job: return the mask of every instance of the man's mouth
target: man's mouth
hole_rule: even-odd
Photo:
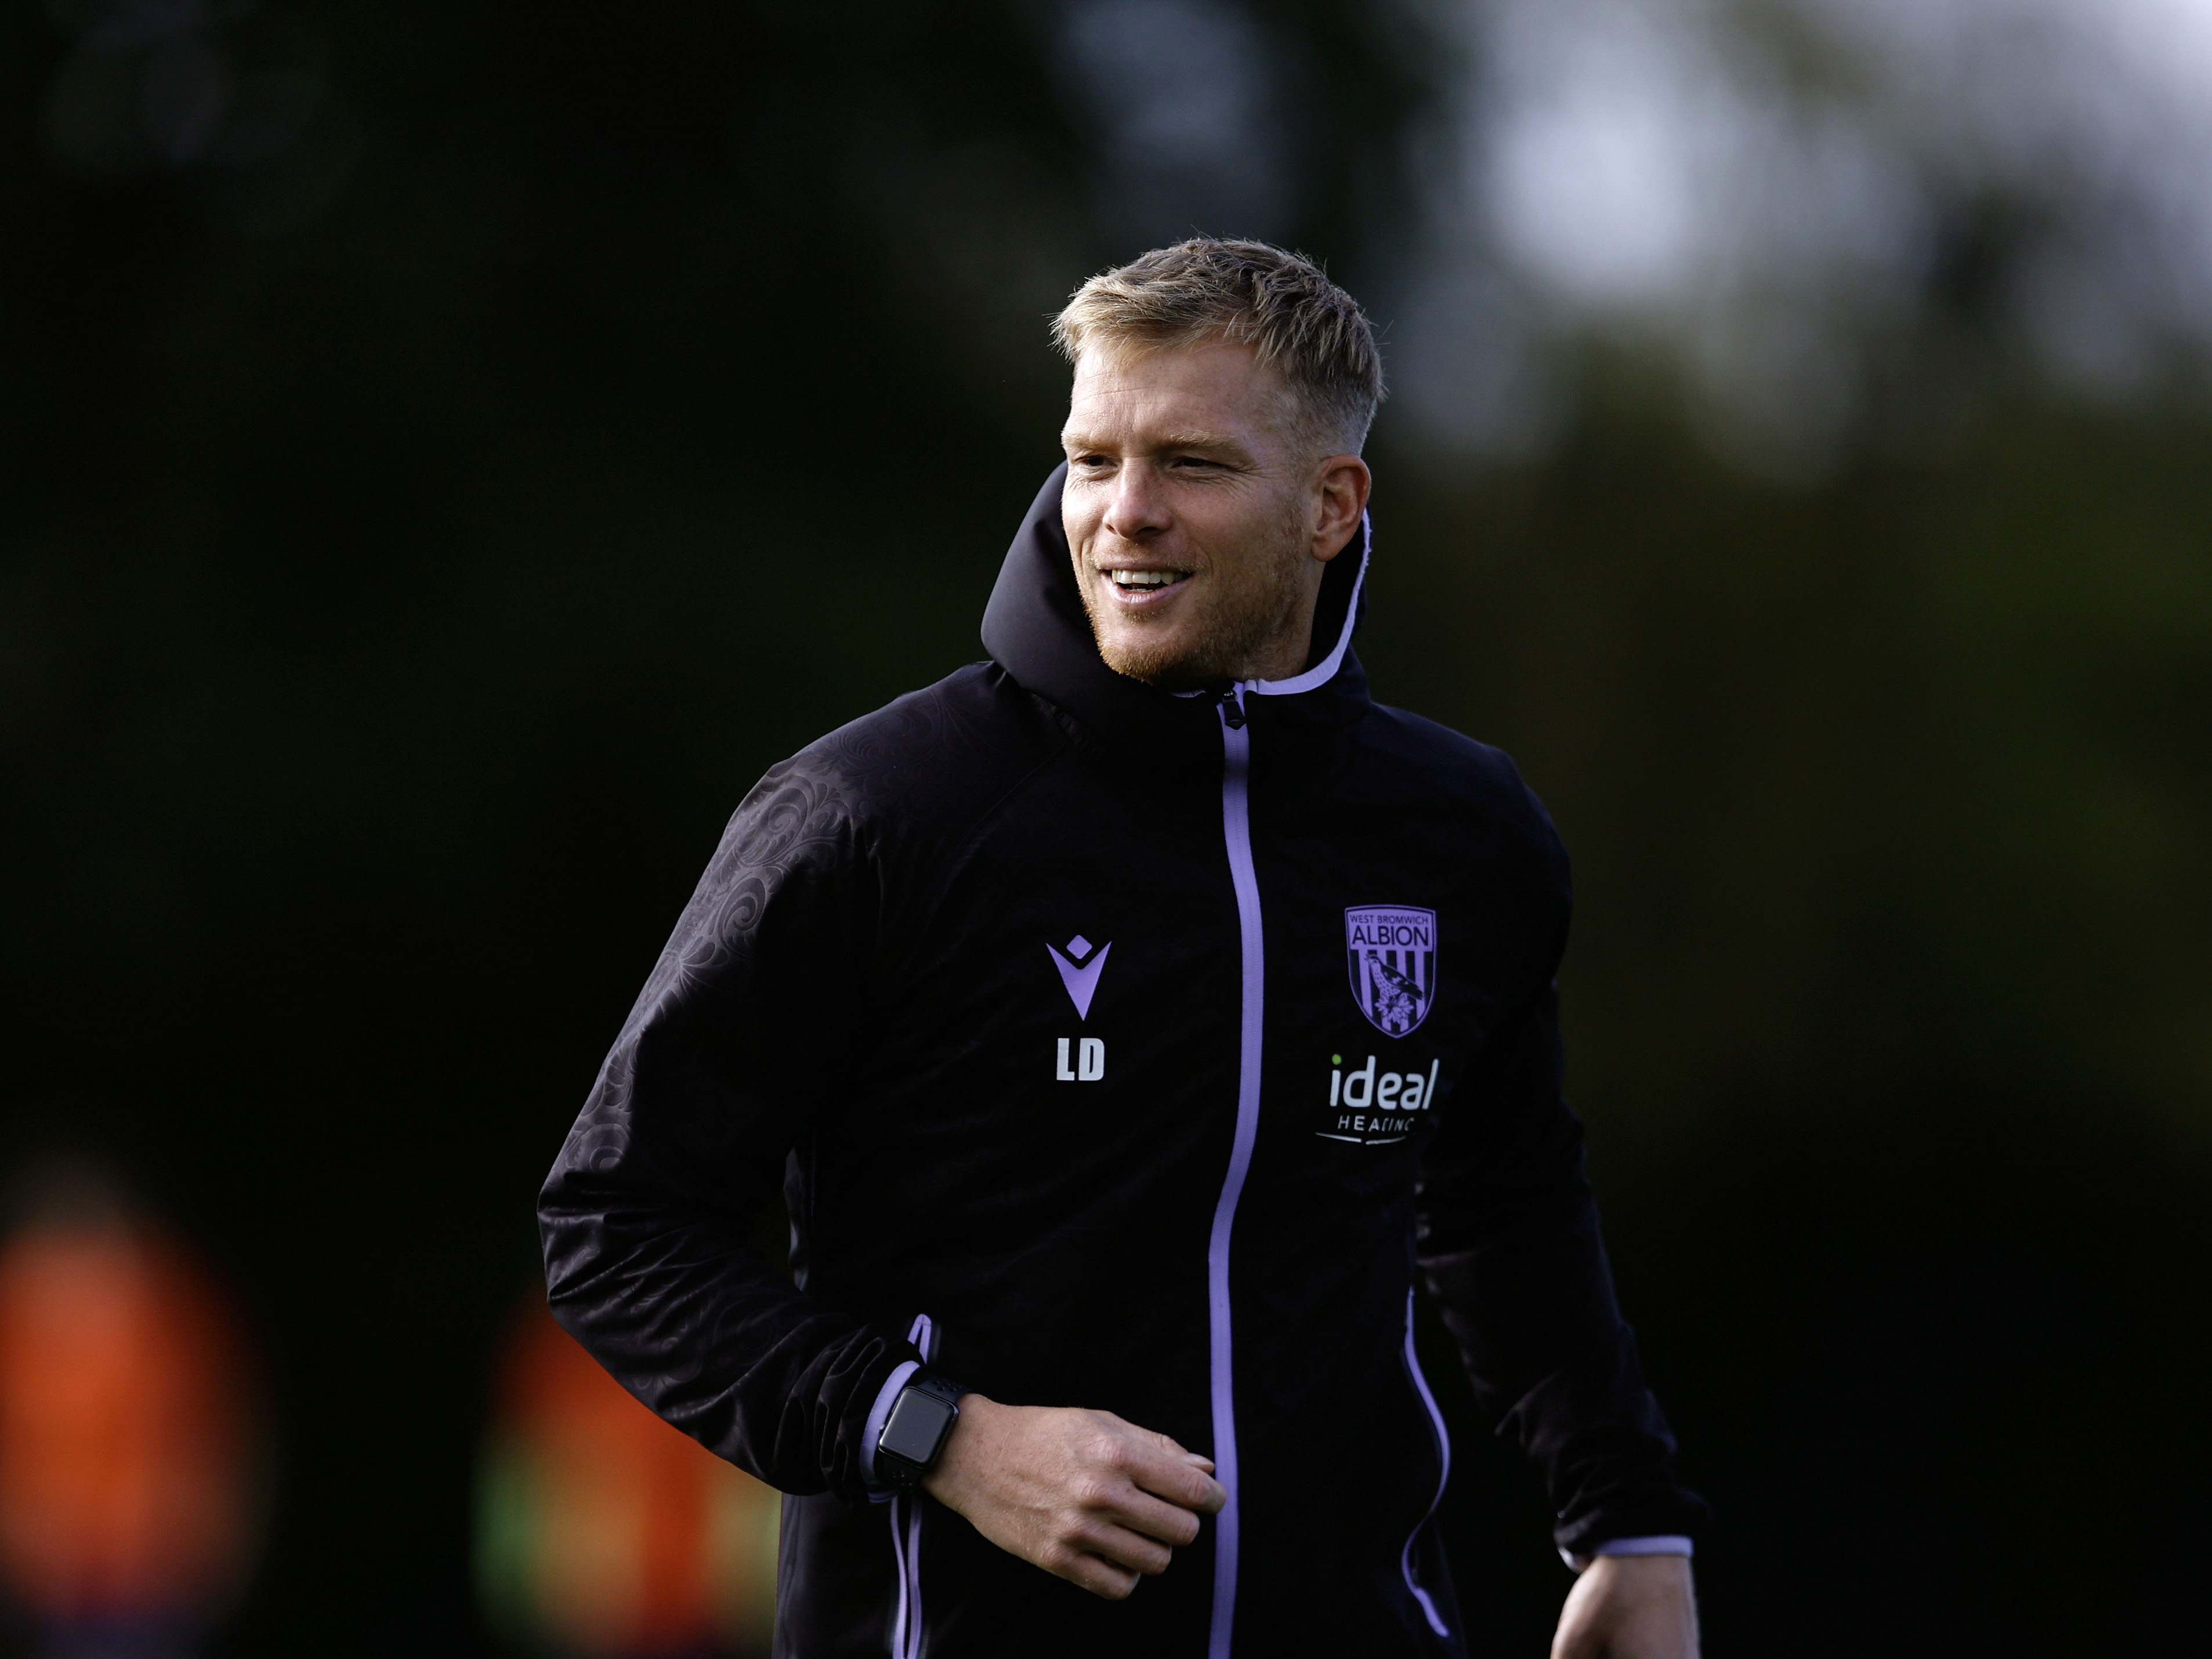
[[[1188,580],[1192,573],[1188,570],[1174,569],[1110,569],[1103,573],[1119,592],[1132,597],[1145,597],[1161,592]]]

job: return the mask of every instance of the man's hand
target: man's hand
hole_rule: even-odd
[[[1158,1575],[1168,1566],[1173,1547],[1191,1543],[1200,1533],[1200,1515],[1218,1512],[1227,1495],[1212,1477],[1212,1463],[1163,1435],[1136,1427],[1111,1413],[1085,1409],[1009,1407],[970,1392],[959,1401],[960,1416],[938,1466],[924,1480],[925,1488],[1000,1547],[1109,1600],[1125,1599],[1143,1575]]]
[[[1690,1559],[1682,1556],[1600,1557],[1583,1571],[1567,1597],[1552,1649],[1553,1659],[1698,1659],[1699,1646]]]

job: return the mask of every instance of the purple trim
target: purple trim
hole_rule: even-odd
[[[890,1514],[895,1562],[898,1578],[898,1597],[890,1648],[891,1659],[920,1659],[923,1630],[919,1567],[921,1506],[911,1494],[902,1494],[892,1501]],[[937,1330],[928,1315],[918,1315],[910,1327],[907,1340],[921,1352],[923,1364],[933,1362],[937,1350]],[[918,1366],[908,1361],[900,1370],[909,1374]],[[888,1393],[878,1400],[878,1406],[888,1413],[884,1399],[896,1397]],[[867,1444],[874,1444],[872,1433]]]
[[[1413,1317],[1414,1295],[1410,1286],[1407,1294],[1404,1358],[1409,1374],[1426,1412],[1438,1449],[1440,1467],[1436,1495],[1419,1525],[1408,1537],[1401,1551],[1401,1569],[1407,1585],[1421,1607],[1431,1627],[1439,1638],[1449,1639],[1451,1634],[1428,1592],[1416,1583],[1411,1553],[1422,1529],[1428,1526],[1444,1495],[1450,1469],[1449,1440],[1443,1417],[1419,1365],[1414,1346]]]
[[[1694,1541],[1687,1536],[1655,1535],[1611,1540],[1596,1546],[1594,1554],[1600,1557],[1694,1556]]]
[[[1250,690],[1262,696],[1294,695],[1318,689],[1337,674],[1350,645],[1358,615],[1360,596],[1371,554],[1371,520],[1363,513],[1360,564],[1339,636],[1328,655],[1321,663],[1290,678],[1279,681],[1257,680],[1249,683]]]
[[[1249,728],[1230,726],[1224,709],[1224,833],[1240,924],[1242,997],[1237,1108],[1230,1163],[1213,1217],[1207,1256],[1209,1308],[1212,1418],[1215,1476],[1227,1493],[1227,1502],[1215,1519],[1216,1559],[1208,1646],[1209,1659],[1228,1659],[1234,1618],[1238,1562],[1239,1522],[1230,1273],[1231,1237],[1236,1212],[1250,1164],[1260,1106],[1265,969],[1260,901],[1251,845],[1249,810]]]
[[[910,1598],[912,1592],[905,1542],[904,1513],[910,1505],[903,1495],[893,1499],[889,1516],[898,1591],[890,1649],[891,1659],[905,1659]]]
[[[1228,1496],[1215,1522],[1216,1555],[1208,1659],[1229,1659],[1237,1594],[1240,1535],[1230,1266],[1234,1218],[1251,1161],[1260,1110],[1265,994],[1265,958],[1260,896],[1251,845],[1249,794],[1251,738],[1246,724],[1230,725],[1226,708],[1220,710],[1224,746],[1223,817],[1224,841],[1237,907],[1240,929],[1242,992],[1237,1109],[1230,1162],[1214,1213],[1207,1255],[1212,1451],[1216,1478]],[[1371,523],[1363,514],[1360,565],[1338,638],[1324,660],[1289,680],[1240,682],[1230,694],[1293,695],[1316,689],[1337,675],[1350,646],[1371,550]],[[1430,1621],[1441,1630],[1432,1609]]]
[[[864,1480],[872,1484],[875,1479],[875,1454],[877,1444],[895,1401],[908,1378],[920,1368],[918,1362],[907,1361],[896,1367],[878,1395],[866,1424],[860,1454],[860,1467]]]
[[[1562,1548],[1559,1554],[1568,1567],[1577,1573],[1585,1570],[1597,1556],[1633,1557],[1665,1556],[1693,1557],[1693,1540],[1686,1536],[1654,1535],[1611,1540],[1598,1545],[1591,1555],[1577,1556]]]

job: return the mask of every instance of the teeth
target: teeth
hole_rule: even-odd
[[[1117,585],[1127,587],[1157,588],[1169,585],[1180,579],[1183,573],[1159,571],[1117,570],[1108,574]]]

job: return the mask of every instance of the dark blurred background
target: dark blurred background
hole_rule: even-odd
[[[17,0],[0,26],[0,656],[5,1141],[23,1283],[94,1284],[33,1238],[147,1238],[116,1306],[181,1261],[210,1300],[230,1387],[231,1553],[106,1632],[9,1548],[21,1652],[646,1652],[659,1638],[507,1610],[526,1402],[536,1187],[728,812],[762,769],[824,730],[966,662],[1003,545],[1055,452],[1065,385],[1043,319],[1085,274],[1194,231],[1268,237],[1322,258],[1376,318],[1395,392],[1374,434],[1379,556],[1363,650],[1380,694],[1510,750],[1576,853],[1581,904],[1565,978],[1572,1069],[1627,1307],[1716,1522],[1698,1562],[1713,1656],[2202,1651],[2207,1273],[2212,1264],[2212,6],[2201,0],[975,0],[801,5]],[[1478,1654],[1539,1656],[1565,1586],[1534,1488],[1460,1391],[1450,1527]],[[0,1342],[0,1437],[46,1434],[9,1379],[55,1346]],[[44,1523],[0,1459],[0,1541]]]

